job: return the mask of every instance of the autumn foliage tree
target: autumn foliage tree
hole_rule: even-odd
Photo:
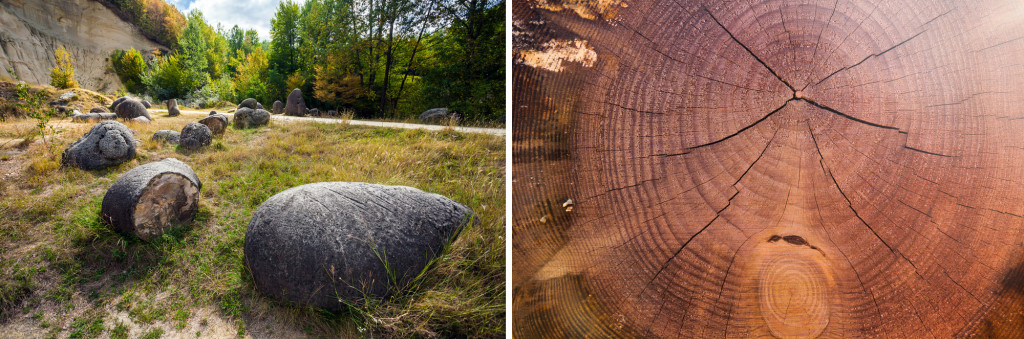
[[[62,89],[80,87],[74,77],[74,62],[70,55],[64,47],[62,46],[55,51],[56,66],[52,68],[50,76],[51,78],[50,85],[54,87]]]
[[[111,61],[115,72],[128,91],[135,93],[141,93],[145,91],[145,86],[142,78],[149,69],[140,52],[132,48],[127,51],[121,50],[115,50],[111,56]]]

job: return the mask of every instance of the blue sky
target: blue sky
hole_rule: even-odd
[[[219,23],[223,25],[225,29],[229,29],[235,24],[244,29],[253,28],[257,30],[261,38],[265,40],[269,39],[271,26],[270,22],[281,0],[164,0],[175,6],[185,15],[193,9],[199,9],[210,24],[215,27]],[[294,1],[301,4],[305,0],[298,0]]]

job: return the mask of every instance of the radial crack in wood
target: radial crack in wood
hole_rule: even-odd
[[[918,1],[674,1],[549,1],[513,3],[512,314],[515,337],[887,337],[1020,336],[1024,324],[1024,137],[1024,2],[990,0],[966,2]],[[548,49],[566,43],[586,49]],[[562,204],[571,198],[571,211]]]

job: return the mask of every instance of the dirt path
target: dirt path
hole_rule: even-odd
[[[437,125],[416,124],[392,122],[366,121],[364,120],[348,120],[348,124],[357,125],[394,128],[413,129],[424,129],[434,131],[444,130],[445,126]],[[279,115],[271,115],[271,120],[282,121],[310,121],[322,123],[342,123],[346,121],[339,119],[308,117],[299,117]],[[481,133],[503,137],[507,134],[504,128],[459,127],[452,127],[455,131],[467,133]],[[209,112],[185,110],[180,110],[182,114],[206,116]],[[165,109],[150,109],[150,111],[167,112]],[[218,112],[232,117],[234,113],[228,113]]]

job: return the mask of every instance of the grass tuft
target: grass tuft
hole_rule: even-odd
[[[277,123],[263,128],[240,131],[230,128],[210,146],[197,151],[182,151],[173,146],[144,141],[135,160],[97,172],[47,166],[49,156],[39,142],[27,145],[23,154],[11,156],[0,165],[13,164],[22,169],[16,177],[3,180],[0,213],[0,319],[19,308],[44,314],[34,323],[50,335],[91,337],[107,318],[110,338],[238,334],[256,337],[504,337],[504,139],[449,131],[436,132],[363,127],[345,124]],[[253,211],[269,197],[293,186],[326,181],[347,181],[409,186],[444,195],[473,209],[481,221],[463,230],[457,241],[410,285],[384,301],[366,300],[338,313],[293,306],[266,298],[256,291],[243,260],[244,235]],[[193,224],[149,243],[121,234],[104,224],[99,212],[104,193],[122,173],[139,165],[174,156],[193,167],[203,184],[199,211]],[[132,126],[143,141],[160,129],[178,130],[193,118],[175,117]],[[69,143],[89,129],[89,124],[65,124],[55,141]],[[29,131],[21,121],[0,124],[0,134],[18,138]]]

